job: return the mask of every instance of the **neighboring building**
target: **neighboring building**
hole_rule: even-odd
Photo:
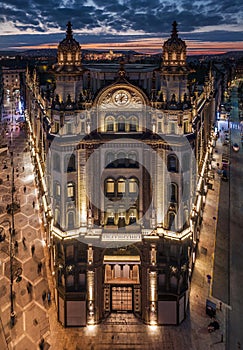
[[[24,79],[25,69],[13,67],[8,67],[2,66],[4,67],[1,67],[2,74],[3,92],[3,115],[16,115],[18,110],[22,108],[20,107],[21,101],[22,91],[24,83]]]
[[[26,84],[26,104],[31,138],[43,203],[44,218],[47,231],[47,241],[51,248],[52,266],[56,278],[55,297],[58,308],[58,320],[65,326],[77,326],[98,323],[111,312],[132,312],[147,324],[179,324],[186,318],[191,276],[207,187],[207,174],[210,152],[210,136],[215,113],[213,93],[213,76],[209,73],[202,91],[188,91],[188,69],[186,63],[186,43],[178,37],[176,21],[174,22],[171,36],[163,45],[163,65],[129,64],[82,64],[80,45],[73,37],[71,26],[68,22],[66,37],[58,46],[57,62],[52,72],[55,76],[55,94],[42,94],[37,72],[27,71]]]

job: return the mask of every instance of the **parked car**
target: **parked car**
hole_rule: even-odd
[[[240,148],[238,144],[236,143],[234,143],[232,147],[233,149],[233,151],[238,152]]]

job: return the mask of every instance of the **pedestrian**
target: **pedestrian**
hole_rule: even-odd
[[[18,241],[16,240],[14,244],[15,252],[16,253],[18,253]]]
[[[28,281],[27,287],[26,287],[29,295],[30,293],[31,295],[32,289],[32,284],[29,282]]]
[[[41,272],[42,266],[42,262],[40,262],[39,261],[37,271],[39,275]]]
[[[222,311],[222,301],[221,303],[220,301],[219,306],[220,311]]]
[[[32,203],[33,209],[35,208],[35,203],[34,199]]]
[[[33,257],[35,250],[35,246],[34,243],[31,247],[31,252]]]
[[[26,239],[23,235],[22,242],[24,249],[26,249],[26,242],[25,244]]]
[[[51,294],[50,290],[48,290],[47,297],[48,304],[52,303],[51,302]]]
[[[23,165],[22,169],[23,173],[25,169]]]
[[[7,173],[7,181],[9,181],[9,175]]]
[[[43,304],[46,298],[46,291],[44,290],[42,294],[42,298],[43,302]]]
[[[26,193],[26,186],[24,186],[23,191],[24,189],[24,193]]]
[[[40,343],[39,341],[39,346],[40,350],[44,350],[44,344],[45,346],[44,338],[41,338]]]

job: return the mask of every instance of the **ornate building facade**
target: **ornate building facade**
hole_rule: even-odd
[[[71,23],[67,25],[66,37],[58,46],[57,62],[52,69],[55,79],[55,92],[49,99],[41,94],[37,73],[26,72],[27,115],[30,131],[30,140],[33,145],[33,157],[37,171],[37,180],[40,186],[47,237],[51,252],[53,272],[55,276],[55,297],[58,319],[64,326],[81,326],[98,323],[112,312],[131,312],[148,324],[179,324],[186,318],[188,305],[191,273],[195,256],[196,245],[200,234],[200,221],[207,188],[207,173],[210,156],[210,136],[215,112],[212,75],[208,74],[202,94],[189,89],[188,75],[189,71],[186,64],[186,43],[178,37],[177,22],[173,22],[171,37],[163,45],[162,65],[158,66],[146,64],[82,64],[80,44],[73,38]]]

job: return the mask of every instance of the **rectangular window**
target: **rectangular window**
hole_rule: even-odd
[[[72,259],[74,255],[74,246],[72,245],[70,245],[66,247],[66,258],[68,259]]]
[[[67,123],[67,134],[72,134],[72,124],[71,123]]]
[[[175,123],[171,122],[170,125],[170,133],[175,134]]]
[[[55,122],[55,127],[54,125],[55,129],[55,133],[58,133],[59,131],[59,123],[57,122]]]
[[[106,188],[107,193],[114,193],[114,182],[109,182],[108,180]]]
[[[67,191],[67,195],[69,198],[74,197],[74,188],[73,184],[68,184]]]
[[[84,133],[85,131],[85,122],[81,122],[81,132]]]
[[[162,123],[160,122],[158,122],[158,132],[162,132]]]
[[[184,133],[187,133],[188,131],[188,121],[184,122]]]
[[[130,183],[129,181],[129,192],[132,193],[136,193],[137,191],[137,183],[135,181],[131,181]]]
[[[121,193],[125,193],[125,181],[119,181],[118,184],[118,192]]]
[[[55,187],[55,196],[60,196],[61,194],[61,189],[60,184],[56,184]]]

